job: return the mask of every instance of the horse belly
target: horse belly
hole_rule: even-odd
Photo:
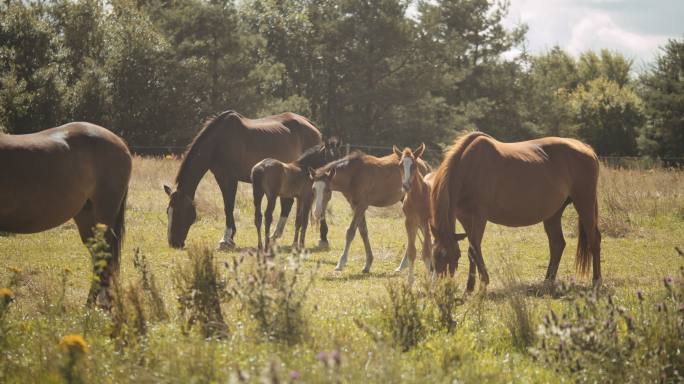
[[[538,196],[534,194],[530,194],[521,199],[502,201],[488,209],[488,220],[494,223],[506,226],[514,227],[529,226],[542,222],[555,214],[563,205],[568,195],[544,196]]]
[[[81,168],[75,158],[59,157],[48,160],[33,157],[32,161],[22,162],[27,165],[21,169],[5,170],[0,177],[0,198],[2,202],[0,209],[0,230],[17,233],[35,233],[59,226],[74,217],[84,206],[88,198],[88,194],[92,192],[94,183],[86,169]]]
[[[569,195],[570,186],[564,174],[553,167],[548,163],[532,163],[510,162],[497,169],[488,170],[489,175],[497,175],[475,184],[480,186],[480,199],[484,198],[486,202],[484,208],[487,213],[487,219],[498,224],[514,227],[534,225],[551,217],[561,208]]]

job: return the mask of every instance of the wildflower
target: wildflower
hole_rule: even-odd
[[[71,274],[72,272],[73,271],[69,268],[68,267],[64,268],[63,272],[66,274]]]
[[[337,348],[331,353],[331,357],[336,367],[341,365],[341,354],[339,348]]]
[[[317,352],[316,359],[323,362],[327,362],[328,358],[328,354],[325,352],[322,351],[318,353]]]
[[[67,352],[71,355],[79,355],[87,353],[90,350],[84,338],[80,335],[73,334],[64,336],[59,343],[59,346],[62,351]]]
[[[6,305],[10,303],[14,299],[12,290],[9,288],[0,288],[0,304]]]
[[[634,330],[634,320],[633,316],[629,315],[628,314],[625,318],[629,332]]]
[[[297,380],[301,378],[301,374],[297,371],[291,371],[289,376],[291,380]]]
[[[669,290],[671,289],[673,282],[673,278],[670,276],[668,276],[663,279],[665,287]]]
[[[638,298],[640,302],[644,300],[643,293],[641,290],[637,290],[636,295],[637,293],[637,298]]]
[[[14,267],[10,267],[8,268],[12,273],[17,274],[21,274],[22,270],[20,268]]]

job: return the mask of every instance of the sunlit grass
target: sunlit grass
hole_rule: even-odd
[[[185,333],[172,277],[188,259],[185,251],[173,250],[166,244],[166,196],[161,185],[172,183],[178,163],[173,160],[136,158],[128,203],[126,240],[120,275],[123,284],[133,283],[138,276],[133,264],[134,247],[143,251],[170,314],[170,320],[150,322],[144,341],[122,350],[111,338],[111,321],[107,314],[83,308],[90,282],[90,258],[72,223],[36,235],[10,235],[0,237],[0,289],[16,274],[9,267],[21,268],[19,282],[12,290],[14,298],[3,321],[8,329],[0,356],[0,382],[58,381],[65,361],[58,342],[68,334],[84,335],[90,351],[81,358],[75,371],[85,382],[189,382],[193,380],[225,382],[239,373],[254,382],[272,373],[272,368],[286,381],[298,375],[305,383],[339,379],[344,382],[451,382],[455,377],[461,382],[556,382],[565,379],[534,359],[511,335],[508,316],[514,316],[510,296],[521,294],[536,325],[549,308],[561,309],[570,304],[543,292],[542,282],[548,263],[548,244],[542,225],[525,228],[509,228],[488,224],[482,250],[492,279],[486,295],[474,294],[456,309],[457,325],[452,333],[430,332],[406,353],[389,343],[375,342],[354,320],[376,325],[381,317],[381,303],[387,303],[387,282],[404,282],[406,275],[393,273],[405,250],[405,234],[400,206],[368,210],[370,238],[375,258],[370,275],[362,274],[364,255],[361,237],[355,238],[346,269],[341,273],[333,272],[351,216],[350,208],[342,196],[335,193],[327,216],[331,251],[308,253],[301,266],[305,274],[319,268],[303,309],[307,324],[306,334],[293,344],[256,335],[257,325],[236,299],[226,301],[222,309],[229,336],[207,341],[197,328]],[[603,169],[600,186],[604,290],[624,299],[634,296],[637,289],[647,293],[662,289],[662,276],[673,275],[684,261],[673,251],[676,245],[684,246],[684,172],[667,170],[635,171]],[[196,192],[199,217],[189,234],[188,243],[215,247],[224,230],[223,200],[212,176],[207,175]],[[240,183],[236,211],[238,252],[217,252],[214,256],[222,274],[229,275],[223,264],[256,245],[250,185]],[[575,276],[574,266],[576,215],[571,205],[563,218],[567,245],[558,273],[558,280],[590,286],[589,278]],[[292,216],[279,244],[290,245],[293,235]],[[465,286],[467,263],[462,260],[456,279],[460,287]],[[65,303],[58,305],[65,266],[71,269],[64,287]],[[317,228],[311,228],[306,240],[310,249],[318,242]],[[339,366],[321,358],[337,351],[341,357]],[[418,261],[417,275],[424,275],[425,267]],[[289,250],[284,248],[278,257],[284,260]],[[418,282],[413,289],[424,290]]]

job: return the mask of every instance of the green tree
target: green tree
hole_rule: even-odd
[[[419,2],[420,21],[423,37],[422,41],[426,46],[431,63],[437,67],[442,75],[438,87],[432,90],[434,95],[444,97],[447,103],[455,107],[473,126],[502,139],[509,140],[524,138],[532,135],[523,124],[519,106],[522,90],[519,83],[521,74],[520,66],[517,60],[503,60],[501,55],[522,42],[526,29],[524,25],[509,31],[503,27],[502,20],[508,10],[508,3],[495,3],[485,0],[441,0]]]
[[[112,9],[108,19],[107,38],[108,54],[104,70],[110,78],[112,129],[132,143],[139,145],[156,145],[172,138],[167,134],[173,131],[182,120],[184,106],[175,93],[172,80],[180,74],[175,69],[168,42],[154,27],[148,16],[129,0],[117,0],[112,2]]]
[[[45,20],[45,13],[42,7],[16,1],[3,3],[0,7],[0,128],[12,133],[24,133],[33,132],[57,125],[62,119],[62,101],[63,85],[58,64],[53,60],[59,55],[55,32]]]
[[[580,85],[575,91],[568,95],[568,101],[572,110],[577,127],[577,136],[593,146],[600,155],[637,155],[637,135],[644,122],[644,114],[641,100],[630,87],[621,87],[615,82],[603,77],[599,77],[585,84]]]
[[[88,121],[108,127],[110,123],[109,94],[107,81],[108,77],[104,69],[106,57],[105,41],[106,29],[106,14],[103,3],[98,0],[86,0],[75,2],[67,0],[57,0],[50,6],[51,19],[58,36],[60,47],[60,53],[59,57],[62,65],[66,87],[63,101],[67,120],[81,120]]]
[[[672,39],[664,46],[652,70],[641,77],[641,94],[646,105],[647,122],[643,135],[640,139],[640,146],[645,153],[662,157],[679,157],[684,156],[684,39]]]

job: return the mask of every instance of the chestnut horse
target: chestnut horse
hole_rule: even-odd
[[[306,233],[313,196],[309,169],[318,168],[334,160],[339,158],[339,142],[337,138],[333,137],[326,140],[324,144],[320,144],[308,149],[294,162],[286,163],[270,158],[262,160],[252,168],[251,177],[253,188],[253,198],[255,213],[255,222],[258,238],[258,249],[262,249],[261,226],[262,222],[261,203],[265,194],[267,198],[267,206],[265,214],[265,252],[270,252],[269,241],[274,241],[281,236],[286,222],[287,217],[280,219],[272,239],[269,238],[276,197],[295,198],[297,203],[294,240],[292,245],[293,249],[304,249]],[[321,232],[321,240],[318,247],[327,248],[327,228],[325,233]]]
[[[125,142],[105,128],[85,122],[75,122],[33,134],[19,135],[0,134],[0,192],[0,231],[16,233],[35,233],[59,226],[73,218],[78,228],[81,240],[85,243],[93,237],[93,229],[98,223],[108,226],[105,236],[111,257],[105,267],[93,266],[99,281],[92,284],[87,301],[89,305],[94,304],[101,292],[108,299],[108,288],[114,276],[118,273],[125,226],[125,205],[131,171],[131,156]]]
[[[406,251],[399,266],[395,271],[399,272],[408,265],[409,269],[408,278],[408,283],[412,284],[414,280],[414,264],[416,256],[416,248],[415,243],[417,232],[421,231],[423,237],[422,252],[422,258],[428,268],[432,270],[431,237],[429,228],[430,208],[430,191],[433,173],[422,176],[418,170],[417,161],[424,153],[426,145],[422,144],[414,151],[407,147],[402,151],[393,145],[393,150],[398,160],[401,172],[403,190],[406,194],[401,205],[405,216],[405,226],[407,237],[407,244]]]
[[[365,213],[369,206],[384,207],[400,202],[404,195],[400,170],[397,164],[397,158],[394,153],[380,158],[360,152],[356,152],[316,170],[312,176],[314,196],[314,218],[321,218],[331,197],[332,191],[340,191],[345,197],[353,210],[353,218],[347,230],[344,250],[335,269],[340,272],[346,264],[351,243],[355,235],[357,228],[363,240],[366,254],[366,262],[362,273],[369,273],[373,257],[368,235]],[[422,175],[429,172],[429,166],[419,158],[416,163]]]
[[[255,120],[246,118],[235,112],[229,110],[209,119],[190,145],[182,161],[175,180],[175,190],[165,184],[164,189],[170,198],[167,210],[168,220],[168,242],[171,247],[182,248],[190,228],[196,219],[194,197],[198,184],[207,171],[212,171],[223,195],[226,227],[223,237],[219,243],[219,248],[231,248],[235,246],[234,239],[236,228],[233,213],[238,181],[251,182],[251,171],[254,165],[265,158],[272,158],[286,162],[294,161],[307,149],[322,142],[322,136],[318,129],[306,118],[290,112]],[[281,199],[281,215],[286,219],[294,201],[294,199]]]
[[[554,281],[565,244],[561,223],[561,216],[566,206],[572,202],[579,216],[579,231],[576,264],[578,271],[584,275],[593,261],[593,285],[600,285],[600,245],[601,237],[598,227],[597,189],[599,164],[596,154],[588,145],[573,139],[550,137],[515,143],[502,143],[481,132],[472,132],[456,140],[437,171],[431,194],[431,229],[434,237],[433,256],[437,273],[443,273],[447,268],[452,275],[457,267],[460,251],[457,241],[465,237],[454,233],[456,218],[463,226],[470,244],[469,255],[471,259],[467,290],[472,292],[475,282],[475,264],[483,285],[488,284],[489,278],[481,252],[481,242],[487,221],[510,227],[528,226],[543,222],[549,243],[550,259],[545,280]]]

